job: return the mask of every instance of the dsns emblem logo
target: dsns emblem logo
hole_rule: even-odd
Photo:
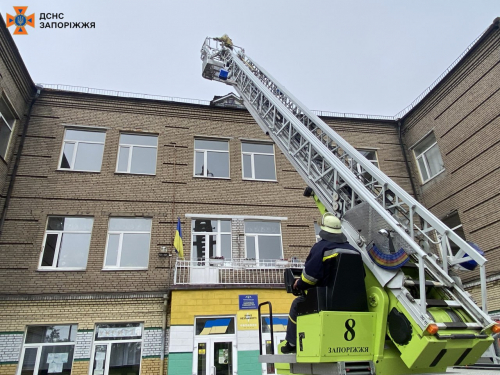
[[[15,30],[13,34],[16,35],[28,35],[27,31],[25,27],[27,25],[32,26],[30,27],[35,27],[35,14],[28,16],[25,14],[28,7],[26,6],[15,6],[16,15],[14,16],[7,14],[7,20],[6,24],[8,28],[9,27],[15,24]]]

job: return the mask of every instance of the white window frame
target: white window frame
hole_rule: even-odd
[[[65,323],[61,324],[57,323],[58,324],[34,324],[26,326],[24,336],[23,343],[16,373],[16,375],[20,375],[22,370],[26,348],[37,348],[37,353],[35,361],[35,366],[32,374],[38,374],[40,364],[41,354],[44,346],[67,346],[72,345],[74,346],[72,363],[71,366],[72,371],[75,358],[76,350],[76,334],[75,337],[75,341],[70,342],[44,343],[26,343],[27,333],[29,327],[38,326],[48,326],[52,325],[57,326],[67,326],[78,325],[75,323]]]
[[[220,139],[198,138],[194,138],[194,154],[193,173],[193,177],[200,178],[223,179],[230,179],[231,172],[230,167],[230,155],[229,140],[225,139]],[[207,156],[209,151],[212,152],[222,153],[226,153],[228,158],[228,177],[214,177],[208,176],[208,168],[207,161],[208,157]],[[203,148],[196,148],[196,140],[205,140],[219,142],[223,142],[227,143],[227,150],[218,150]],[[203,165],[206,166],[205,170],[203,175],[196,175],[196,152],[203,152],[204,158]]]
[[[367,148],[357,148],[357,151],[360,152],[364,151],[365,152],[375,152],[375,159],[366,159],[369,161],[373,164],[378,168],[379,168],[378,154],[377,149]]]
[[[201,338],[208,337],[215,337],[213,336],[222,337],[227,337],[236,336],[236,335],[238,331],[238,327],[237,316],[235,315],[197,315],[194,317],[193,332],[194,338],[203,337]],[[234,333],[229,333],[208,335],[204,335],[196,334],[196,320],[199,319],[224,319],[226,318],[231,318],[233,319],[234,329]]]
[[[442,168],[439,172],[432,176],[431,175],[429,166],[427,162],[427,159],[423,157],[431,148],[437,145],[440,154],[439,146],[437,144],[437,140],[427,148],[417,155],[415,148],[417,148],[419,144],[423,142],[432,135],[435,137],[432,132],[431,132],[421,139],[413,148],[413,152],[421,180],[423,184],[431,180],[440,174],[445,170],[444,166],[444,162],[442,160],[442,155],[441,160],[443,163]],[[424,178],[420,166],[419,159],[422,159],[426,170],[426,172],[429,178],[424,180]]]
[[[237,335],[238,334],[237,319],[236,315],[216,315],[208,316],[204,315],[202,316],[195,316],[193,328],[193,348],[192,373],[196,375],[197,371],[195,367],[198,362],[198,346],[201,342],[206,344],[206,352],[207,366],[213,359],[213,355],[209,360],[209,353],[214,354],[212,351],[212,346],[217,343],[225,343],[230,342],[232,345],[232,368],[231,375],[238,373],[238,358]],[[215,319],[233,318],[234,333],[228,334],[229,333],[220,334],[204,335],[196,334],[196,319],[204,319],[202,318]],[[208,371],[208,368],[204,369]]]
[[[143,145],[131,144],[127,143],[123,143],[119,140],[118,150],[117,154],[116,163],[115,173],[124,174],[149,175],[156,175],[158,164],[158,135],[154,134],[130,133],[120,133],[120,138],[122,134],[123,135],[127,135],[145,137],[155,137],[157,141],[157,146]],[[156,149],[155,166],[155,173],[147,173],[143,172],[139,173],[130,172],[133,153],[133,148],[152,148]],[[127,165],[127,171],[118,171],[119,161],[119,156],[121,147],[129,148],[129,151]]]
[[[8,122],[4,114],[0,112],[0,115],[2,119],[7,126],[10,131],[9,138],[5,150],[5,154],[0,156],[6,162],[6,157],[10,148],[12,141],[14,130],[18,122],[19,117],[16,111],[11,102],[4,92],[0,97],[0,101],[2,101],[13,120],[12,127]]]
[[[60,230],[51,230],[45,229],[45,234],[43,240],[42,249],[39,261],[38,268],[39,271],[72,271],[85,270],[87,267],[57,267],[57,264],[60,253],[60,247],[62,238],[64,233],[73,234],[89,234],[92,238],[92,233],[93,227],[94,217],[84,216],[64,216],[52,215],[47,217],[46,224],[45,228],[47,228],[48,223],[49,219],[53,217],[72,218],[92,218],[92,228],[88,231],[82,231]],[[58,235],[54,257],[53,261],[52,266],[42,266],[42,262],[45,250],[47,235],[49,234],[56,234]],[[89,252],[90,250],[90,243],[89,245]]]
[[[117,230],[109,231],[109,219],[108,224],[108,228],[106,245],[103,266],[102,270],[147,270],[149,267],[149,260],[151,252],[151,242],[152,222],[152,218],[145,218],[139,217],[142,219],[149,219],[151,222],[150,231],[115,231]],[[119,239],[117,257],[117,263],[121,263],[121,256],[123,241],[123,234],[149,234],[148,264],[144,267],[121,267],[118,265],[112,266],[106,265],[106,261],[107,257],[109,242],[109,236],[112,234],[118,234],[120,235]],[[134,217],[110,217],[110,219],[117,218],[127,218],[134,219]]]
[[[66,171],[89,172],[101,172],[103,158],[102,158],[100,166],[98,170],[92,170],[74,169],[78,147],[80,143],[93,144],[100,144],[105,145],[106,135],[106,131],[99,130],[95,130],[90,128],[75,128],[67,127],[64,132],[63,141],[60,154],[57,170]],[[91,132],[104,133],[104,141],[101,142],[97,141],[88,141],[70,140],[66,140],[66,130],[71,130],[83,132]],[[64,153],[64,149],[66,144],[74,144],[75,146],[73,152],[70,168],[62,168],[61,165]],[[103,148],[103,155],[104,157],[104,146]]]
[[[275,259],[261,258],[260,253],[258,241],[258,236],[264,236],[268,237],[275,236],[273,237],[279,236],[281,245],[281,258],[284,254],[283,243],[281,223],[282,222],[272,221],[278,223],[280,228],[280,234],[254,233],[247,233],[244,227],[245,245],[245,258],[248,258],[247,247],[247,238],[251,237],[255,238],[255,259],[257,263],[264,261],[269,261],[265,263],[270,263],[280,259]],[[249,221],[266,221],[268,220],[246,220]]]
[[[376,167],[380,170],[380,164],[378,158],[378,154],[377,149],[367,148],[357,148],[356,150],[361,153],[362,152],[374,152],[375,154],[375,159],[369,159],[365,158]],[[361,167],[358,162],[357,166],[358,170],[359,171],[357,172],[361,174]],[[373,187],[381,187],[381,185],[375,184],[374,182]],[[360,181],[364,184],[366,184],[366,182],[364,181]]]
[[[106,356],[106,363],[108,363],[107,369],[105,366],[103,375],[109,375],[109,362],[111,351],[111,344],[116,343],[124,343],[141,342],[141,348],[139,370],[140,375],[142,368],[142,355],[144,347],[144,334],[145,332],[143,323],[139,323],[139,327],[141,328],[141,339],[108,340],[97,340],[96,337],[99,324],[107,324],[105,323],[96,323],[93,336],[93,340],[91,348],[91,355],[89,367],[89,375],[92,375],[95,353],[95,347],[99,345],[107,345]],[[108,324],[118,324],[137,323],[139,322],[112,322]]]
[[[2,113],[0,113],[0,116],[2,120],[9,129],[10,131],[9,138],[5,151],[5,155],[1,155],[0,153],[0,157],[2,157],[5,161],[5,158],[7,155],[10,145],[12,138],[13,130],[14,126],[11,127],[6,119]],[[15,120],[14,123],[15,125]]]
[[[192,250],[191,259],[201,263],[202,262],[209,261],[209,259],[199,260],[194,255],[194,243],[196,235],[201,236],[205,236],[205,243],[209,243],[209,237],[215,234],[216,238],[216,245],[215,252],[213,256],[220,257],[222,256],[221,247],[222,242],[220,236],[229,234],[231,239],[230,243],[231,247],[231,259],[224,259],[224,261],[231,261],[233,252],[232,243],[232,225],[231,220],[223,219],[215,219],[211,218],[206,220],[208,220],[217,222],[217,232],[195,232],[194,229],[191,232],[191,248]],[[229,221],[231,226],[229,232],[221,231],[221,221]],[[191,221],[191,226],[195,220],[206,219],[201,217],[199,218],[192,218]]]
[[[274,144],[265,142],[260,142],[241,141],[242,163],[242,180],[267,181],[277,181],[276,161]],[[260,155],[273,156],[273,160],[275,177],[274,179],[259,179],[255,177],[255,155]],[[270,145],[274,148],[272,153],[256,152],[243,151],[243,144],[259,144]],[[251,171],[252,177],[245,177],[244,172],[243,155],[250,155],[251,159]]]

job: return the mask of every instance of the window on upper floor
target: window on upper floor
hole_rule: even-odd
[[[116,172],[120,173],[156,175],[157,153],[158,137],[155,135],[121,134],[120,136],[118,158],[117,163]]]
[[[455,211],[443,219],[442,218],[442,222],[446,225],[461,238],[464,240],[466,240],[464,231],[459,215],[457,211]],[[458,252],[459,248],[456,244],[451,241],[450,240],[450,245],[452,253],[455,254]]]
[[[89,217],[74,217],[52,216],[47,218],[47,224],[43,244],[43,249],[39,265],[39,269],[48,270],[82,270],[86,268],[90,244],[93,222],[93,218]]]
[[[0,101],[0,156],[5,160],[15,122],[15,116],[9,108],[5,100],[6,99],[1,98]]]
[[[206,219],[200,218],[192,219],[192,225],[191,229],[192,237],[192,260],[196,260],[200,264],[205,264],[205,262],[209,262],[210,258],[218,258],[222,257],[226,260],[232,260],[231,229],[231,220]]]
[[[357,151],[361,153],[365,158],[378,168],[379,168],[379,164],[376,150],[362,149],[358,149]],[[363,171],[360,165],[358,163],[357,168],[357,169],[360,174],[360,178],[365,185],[373,185],[375,182],[374,178],[367,172]],[[377,186],[379,185],[374,185]]]
[[[194,176],[197,177],[222,178],[229,178],[229,141],[224,140],[195,139],[194,143],[195,147]]]
[[[77,325],[44,325],[42,326],[28,326],[26,332],[23,346],[19,363],[20,363],[17,374],[19,375],[46,374],[55,373],[65,375],[71,375],[77,330]]]
[[[148,269],[149,257],[152,218],[123,218],[113,217],[109,219],[107,242],[105,257],[104,269]]]
[[[418,166],[422,182],[425,183],[444,170],[444,167],[441,155],[434,133],[430,133],[413,148],[414,155]]]
[[[274,151],[274,144],[262,143],[242,142],[242,149],[243,179],[271,181],[276,181],[276,173]]]
[[[100,131],[65,129],[64,139],[59,164],[59,170],[66,170],[92,172],[100,172],[102,163],[105,140],[105,132]]]
[[[281,222],[265,221],[245,221],[244,225],[245,229],[245,248],[246,258],[251,259],[255,259],[262,263],[267,260],[272,261],[282,259],[283,256],[281,230]]]

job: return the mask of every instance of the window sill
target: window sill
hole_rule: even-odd
[[[197,177],[196,175],[192,177],[198,179],[215,180],[231,180],[231,178],[229,177],[214,177],[198,176]]]
[[[445,169],[442,170],[431,178],[427,180],[421,184],[422,186],[428,183],[433,180],[447,170]]]
[[[102,172],[100,171],[90,171],[78,170],[62,169],[58,168],[57,170],[56,168],[56,172],[64,172],[77,173],[94,174],[99,174]]]
[[[148,270],[147,266],[146,268],[137,268],[129,267],[125,268],[125,267],[123,268],[102,268],[102,271],[139,271],[146,271]]]
[[[265,182],[276,183],[278,182],[277,179],[275,180],[256,179],[244,178],[242,178],[243,181],[247,181],[260,182]]]
[[[115,175],[120,175],[124,176],[128,175],[131,176],[145,176],[154,177],[156,176],[156,172],[155,174],[139,173],[135,173],[121,172],[114,172]]]
[[[86,268],[38,268],[37,271],[44,272],[85,272],[86,270]]]

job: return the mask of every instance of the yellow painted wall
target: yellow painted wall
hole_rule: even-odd
[[[295,297],[283,290],[261,289],[225,289],[221,290],[195,290],[173,291],[171,301],[171,310],[170,325],[194,325],[194,316],[221,315],[235,315],[239,310],[239,295],[252,295],[257,294],[259,303],[271,301],[273,309],[273,314],[288,314],[292,302]],[[262,313],[268,313],[267,305],[262,308]]]

